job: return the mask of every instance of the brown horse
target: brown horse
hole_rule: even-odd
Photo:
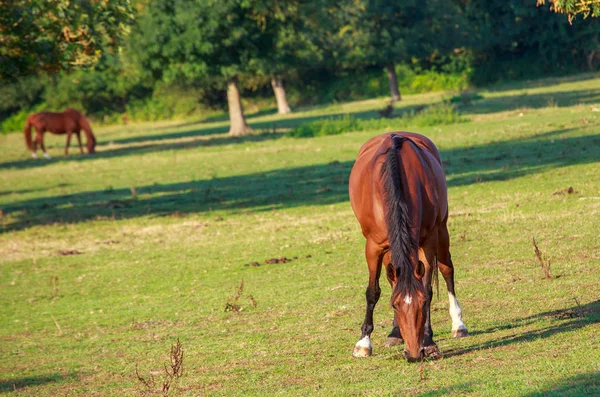
[[[48,131],[54,134],[67,134],[67,138],[65,150],[65,155],[68,155],[68,151],[72,134],[76,134],[81,154],[83,154],[80,133],[82,129],[86,135],[87,140],[86,145],[89,154],[96,152],[95,151],[96,140],[93,134],[89,121],[79,111],[69,108],[60,113],[48,112],[41,112],[34,114],[28,116],[24,130],[26,146],[32,153],[32,158],[37,158],[37,145],[40,145],[44,153],[44,157],[49,159],[50,157],[45,148],[43,140],[43,134]],[[31,129],[32,125],[36,131],[36,136],[32,143]]]
[[[422,135],[401,132],[379,135],[366,142],[360,150],[350,176],[349,189],[351,204],[366,239],[366,256],[369,272],[369,281],[366,293],[367,308],[362,328],[362,334],[353,351],[354,357],[364,357],[372,355],[370,336],[373,330],[373,311],[380,296],[379,278],[383,262],[392,290],[391,304],[394,310],[394,321],[393,328],[386,342],[386,347],[406,342],[404,356],[410,361],[419,360],[426,356],[437,358],[442,354],[434,343],[430,320],[430,307],[432,296],[432,279],[438,267],[444,278],[448,289],[452,322],[452,336],[457,337],[467,336],[468,332],[462,320],[462,311],[455,295],[453,266],[449,250],[447,187],[438,150],[430,140]]]

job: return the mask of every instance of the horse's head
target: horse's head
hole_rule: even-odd
[[[398,293],[394,295],[392,303],[394,310],[395,320],[399,327],[405,343],[404,357],[410,362],[420,361],[424,357],[423,344],[426,316],[425,310],[426,298],[422,285],[417,285],[419,286],[410,292],[402,293]]]
[[[96,140],[95,139],[92,134],[91,138],[89,135],[88,137],[86,145],[87,146],[88,154],[92,154],[95,153]]]

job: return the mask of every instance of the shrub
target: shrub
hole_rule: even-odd
[[[297,127],[288,133],[288,136],[299,138],[333,135],[349,132],[369,130],[398,130],[397,126],[416,126],[421,127],[453,124],[458,123],[467,122],[468,118],[461,116],[455,106],[447,101],[442,103],[430,106],[422,111],[405,113],[403,116],[394,118],[364,119],[358,119],[349,115],[339,118],[324,119],[301,124]]]
[[[28,115],[44,110],[44,103],[31,109],[24,109],[12,115],[0,123],[0,134],[6,134],[11,132],[22,131]]]

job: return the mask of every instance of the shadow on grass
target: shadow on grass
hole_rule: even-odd
[[[19,393],[26,388],[30,389],[37,386],[42,386],[46,384],[59,382],[67,380],[73,380],[77,379],[77,375],[71,374],[67,375],[59,373],[45,375],[8,379],[4,379],[0,378],[0,392],[15,392]]]
[[[471,113],[480,114],[494,113],[498,112],[515,110],[525,108],[567,107],[582,104],[596,104],[600,102],[600,89],[595,89],[587,90],[583,89],[579,90],[530,94],[525,93],[518,95],[495,96],[476,100],[469,105],[462,105],[461,110]]]
[[[30,226],[57,223],[71,223],[94,219],[113,218],[118,219],[149,215],[163,216],[168,215],[182,216],[188,213],[208,212],[214,210],[240,210],[261,211],[284,207],[330,204],[347,200],[347,182],[352,162],[331,162],[333,163],[286,169],[281,169],[244,175],[168,184],[155,184],[135,187],[135,194],[130,188],[88,192],[54,197],[32,199],[18,204],[18,207],[4,208],[5,213],[16,211],[17,222],[6,226],[4,231],[23,229]]]
[[[578,305],[568,309],[558,310],[541,313],[520,319],[516,319],[505,325],[494,327],[484,331],[483,333],[493,333],[502,330],[521,328],[542,321],[551,320],[553,324],[549,326],[521,333],[517,333],[497,339],[459,349],[452,349],[444,351],[444,357],[449,358],[455,356],[459,356],[476,351],[533,341],[542,338],[547,338],[555,334],[566,333],[595,324],[600,323],[600,299],[584,305]]]
[[[6,205],[2,210],[11,217],[11,223],[5,222],[3,232],[23,229],[31,226],[58,223],[70,223],[102,218],[121,219],[147,215],[160,215],[209,212],[214,210],[261,211],[268,209],[337,203],[348,200],[348,180],[353,161],[335,162],[294,168],[286,168],[249,174],[168,184],[152,184],[130,188],[92,191],[60,196],[36,198]],[[440,151],[445,165],[449,187],[468,185],[485,181],[506,180],[562,166],[595,162],[600,158],[600,134],[580,137],[558,138],[566,130],[557,130],[535,137],[496,142],[470,147],[456,148]],[[273,139],[270,133],[239,138],[243,142]],[[208,141],[187,143],[192,146],[219,144],[216,138]],[[174,143],[172,149],[183,149],[186,143]]]
[[[283,132],[296,127],[301,124],[323,119],[336,118],[348,115],[361,119],[381,118],[375,109],[368,111],[330,113],[326,115],[319,115],[299,117],[291,117],[280,119],[264,121],[252,121],[252,118],[248,118],[249,125],[258,133],[241,137],[234,137],[226,134],[229,129],[229,125],[219,126],[205,126],[205,121],[184,123],[186,129],[182,131],[168,132],[171,129],[178,128],[178,126],[163,127],[167,132],[157,134],[147,134],[105,141],[100,138],[97,147],[97,152],[93,155],[83,155],[73,154],[69,156],[55,156],[50,161],[43,159],[34,160],[30,158],[0,163],[0,169],[41,167],[59,162],[78,161],[76,162],[88,161],[100,158],[111,158],[132,155],[139,155],[157,152],[182,149],[193,149],[201,147],[216,146],[262,141],[281,137]],[[422,110],[425,105],[414,105],[397,109],[394,114],[394,118],[406,113]],[[122,147],[111,148],[111,145],[131,145]],[[171,142],[178,139],[183,140],[182,142]],[[399,124],[398,129],[402,128]]]
[[[438,389],[434,390],[427,391],[416,395],[418,397],[439,397],[451,395],[465,395],[474,391],[476,385],[473,381],[469,383],[464,383]],[[407,395],[405,390],[392,395],[403,396]]]
[[[582,374],[572,377],[567,378],[545,389],[523,395],[523,397],[538,397],[557,396],[568,397],[591,396],[596,396],[600,395],[600,373],[596,372],[592,372],[590,373]]]

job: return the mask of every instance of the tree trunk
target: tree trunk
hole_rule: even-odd
[[[291,110],[289,106],[287,101],[285,89],[281,78],[274,76],[271,81],[274,92],[277,104],[279,114],[284,114],[291,113]]]
[[[391,96],[391,97],[394,102],[399,101],[401,100],[401,96],[398,87],[397,77],[396,74],[394,64],[387,64],[386,67],[387,74],[390,88]]]
[[[241,136],[250,134],[252,130],[246,122],[243,111],[240,94],[238,87],[238,81],[237,76],[227,81],[227,94],[230,123],[230,127],[229,134],[233,136]]]

